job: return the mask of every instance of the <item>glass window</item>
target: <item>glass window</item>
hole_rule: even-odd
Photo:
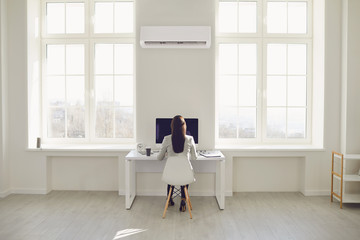
[[[95,64],[101,65],[95,67],[95,104],[96,112],[95,135],[99,138],[114,138],[119,137],[132,138],[134,137],[132,129],[134,124],[133,113],[133,87],[132,64],[121,64],[126,60],[132,63],[133,49],[133,44],[95,44]],[[120,131],[119,127],[125,130],[124,132]]]
[[[305,132],[307,109],[307,91],[306,87],[307,77],[307,44],[267,44],[268,58],[267,57],[268,69],[266,85],[268,113],[267,122],[267,137],[272,138],[306,138],[306,130]],[[283,122],[283,124],[278,124],[276,127],[276,113],[279,113],[278,119],[278,123]]]
[[[133,1],[80,1],[44,1],[43,14],[46,31],[42,38],[44,53],[43,95],[44,103],[43,111],[44,127],[44,142],[100,142],[108,141],[118,142],[121,138],[125,141],[134,141],[135,122],[134,113],[134,43],[135,39],[133,29]],[[92,34],[87,35],[87,27],[97,33],[106,34],[99,38]],[[94,13],[94,22],[90,18]]]
[[[256,138],[257,106],[257,44],[251,44],[242,43],[232,44],[227,44],[225,43],[218,46],[219,50],[219,103],[221,111],[219,117],[219,136],[223,138]],[[234,117],[230,115],[234,113]],[[226,119],[228,117],[231,119]]]
[[[64,3],[60,3],[47,2],[46,5],[46,26],[47,34],[83,34],[85,31],[85,3],[70,3],[68,2]]]
[[[267,33],[284,33],[303,34],[307,33],[307,2],[280,1],[267,1]]]
[[[44,79],[47,86],[45,93],[47,95],[48,125],[47,137],[52,138],[85,138],[85,79],[84,70],[85,66],[84,61],[85,46],[81,44],[49,44],[46,46],[47,52],[47,57],[46,61],[47,65],[46,72]]]
[[[94,33],[129,33],[133,32],[133,2],[122,2],[110,1],[108,2],[95,2],[95,16]]]
[[[219,33],[217,37],[217,114],[217,141],[220,142],[224,139],[234,139],[256,143],[270,143],[274,142],[285,143],[294,141],[303,142],[310,141],[309,116],[309,88],[312,75],[309,71],[312,39],[308,32],[311,0],[295,1],[278,0],[274,1],[228,0],[219,0],[218,17]],[[276,39],[273,34],[277,34]]]
[[[219,4],[219,32],[240,33],[256,33],[257,29],[257,1],[232,2],[222,1]]]

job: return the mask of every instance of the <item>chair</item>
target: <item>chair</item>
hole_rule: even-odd
[[[163,172],[162,179],[167,184],[171,185],[169,193],[165,206],[163,214],[163,218],[165,218],[166,213],[169,203],[172,190],[176,185],[185,186],[184,189],[186,199],[186,203],[189,210],[190,218],[192,220],[192,212],[191,214],[192,207],[190,199],[186,185],[195,182],[194,172],[191,164],[187,156],[173,156],[168,158]]]

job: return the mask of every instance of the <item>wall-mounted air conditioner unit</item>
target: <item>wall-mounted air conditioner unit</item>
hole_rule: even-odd
[[[211,26],[142,26],[140,32],[140,43],[141,47],[146,48],[209,48],[211,44]]]

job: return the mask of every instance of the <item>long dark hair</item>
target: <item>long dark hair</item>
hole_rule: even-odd
[[[171,123],[172,141],[172,146],[175,153],[179,153],[183,152],[184,148],[185,139],[186,131],[186,124],[185,120],[182,116],[178,115],[174,116]]]

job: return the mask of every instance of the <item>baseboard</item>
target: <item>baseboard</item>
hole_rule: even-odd
[[[166,196],[166,191],[162,190],[151,190],[153,191],[145,190],[137,190],[137,196]],[[215,196],[215,192],[213,191],[189,191],[189,194],[192,196]],[[234,194],[230,191],[226,192],[225,191],[225,196],[228,197],[234,196],[232,195]],[[124,194],[120,194],[120,192],[119,191],[119,195],[122,195]]]
[[[14,194],[41,194],[45,195],[49,192],[45,189],[12,189],[11,193]]]
[[[44,189],[13,189],[12,191],[8,191],[3,193],[0,193],[0,197],[4,196],[4,197],[9,195],[12,194],[47,194],[48,192]],[[137,195],[140,196],[166,196],[166,190],[137,190]],[[189,193],[193,196],[215,196],[215,192],[211,191],[190,191]],[[124,196],[125,194],[125,190],[121,190],[117,192],[119,196]],[[227,192],[226,191],[225,196],[232,196],[232,192]]]
[[[319,190],[317,191],[313,190],[309,190],[307,191],[250,191],[252,192],[246,191],[238,191],[236,192],[243,193],[248,193],[265,192],[299,192],[305,196],[330,196],[330,192],[327,190]],[[227,194],[226,196],[228,196]]]
[[[0,198],[4,198],[10,195],[11,194],[42,194],[44,195],[48,193],[48,191],[44,189],[14,189],[12,190],[8,190],[1,192],[0,193]],[[166,196],[166,191],[160,190],[138,190],[137,193],[138,196]],[[330,192],[327,190],[309,190],[305,191],[299,191],[305,196],[330,196]],[[215,196],[215,193],[212,191],[190,191],[189,193],[193,196]],[[226,197],[231,197],[233,196],[233,192],[231,191],[226,191],[225,194]],[[125,190],[121,190],[117,192],[119,196],[124,196],[125,194]]]
[[[228,197],[232,197],[233,195],[233,191],[225,191],[225,196]]]
[[[0,192],[0,198],[4,198],[8,196],[12,193],[10,190],[8,190]]]
[[[301,193],[305,196],[330,196],[330,191],[328,190],[304,190],[306,191],[301,191]]]

